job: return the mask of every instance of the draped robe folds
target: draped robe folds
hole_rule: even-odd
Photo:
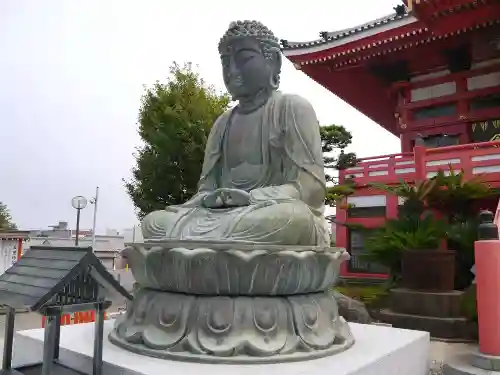
[[[318,121],[311,104],[300,96],[284,94],[276,90],[264,106],[256,110],[260,119],[254,126],[260,127],[253,140],[262,147],[251,152],[260,153],[261,164],[257,165],[255,155],[235,168],[229,165],[228,157],[239,145],[230,143],[228,134],[236,116],[229,110],[216,121],[208,138],[198,192],[191,200],[220,188],[242,189],[250,193],[250,202],[248,206],[212,209],[203,207],[169,206],[166,210],[153,212],[144,218],[142,226],[145,239],[160,239],[227,241],[289,245],[309,245],[328,246],[330,241],[327,223],[323,216],[326,190],[323,159]]]

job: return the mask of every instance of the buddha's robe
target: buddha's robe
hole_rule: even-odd
[[[144,239],[219,240],[288,245],[329,245],[330,239],[326,220],[323,215],[326,190],[319,126],[315,113],[309,102],[299,96],[284,94],[277,91],[269,98],[266,104],[248,115],[232,109],[221,115],[215,123],[208,138],[198,192],[192,199],[220,188],[230,188],[244,190],[250,193],[250,205],[238,207],[210,209],[199,205],[195,207],[181,206],[169,206],[166,210],[153,212],[144,218],[142,226]]]

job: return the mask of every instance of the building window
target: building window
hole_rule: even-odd
[[[431,99],[455,94],[457,90],[456,89],[456,82],[448,82],[444,83],[426,87],[411,90],[410,94],[412,102]]]
[[[386,207],[378,206],[373,206],[371,207],[352,207],[348,208],[348,217],[353,218],[360,218],[381,217],[385,217],[386,215]]]
[[[423,146],[429,148],[434,148],[450,146],[456,145],[460,144],[460,139],[459,135],[453,134],[433,134],[435,135],[424,136],[420,136],[415,139],[413,144],[417,146]]]
[[[470,101],[470,110],[477,110],[495,108],[500,108],[500,94],[495,94],[491,95],[481,97],[478,97]]]
[[[417,121],[422,120],[441,117],[448,116],[453,116],[457,114],[457,106],[455,102],[454,104],[450,104],[428,107],[413,110],[413,119]]]
[[[387,204],[385,195],[373,195],[371,196],[352,196],[347,198],[347,202],[350,206],[347,213],[349,218],[357,218],[380,217],[386,217],[386,206]]]
[[[365,242],[372,231],[370,230],[362,230],[348,229],[348,250],[351,256],[348,266],[349,272],[356,273],[388,274],[388,270],[384,267],[373,261],[367,258],[367,252],[365,248]]]

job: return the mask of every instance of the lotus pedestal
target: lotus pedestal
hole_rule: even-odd
[[[110,336],[111,342],[130,351],[150,356],[188,361],[226,363],[262,363],[305,360],[329,355],[346,350],[355,343],[346,320],[339,316],[337,303],[330,290],[337,280],[341,263],[350,257],[344,249],[315,247],[271,246],[230,243],[180,241],[176,242],[153,242],[135,244],[126,250],[129,263],[140,288],[126,314],[116,325]]]

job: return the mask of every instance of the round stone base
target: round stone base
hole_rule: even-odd
[[[278,297],[255,297],[195,296],[141,289],[137,293],[126,314],[118,319],[114,330],[109,337],[112,343],[134,352],[155,357],[186,361],[216,363],[267,363],[308,360],[334,354],[346,350],[354,344],[354,339],[346,321],[338,315],[338,308],[333,294],[328,292]]]

